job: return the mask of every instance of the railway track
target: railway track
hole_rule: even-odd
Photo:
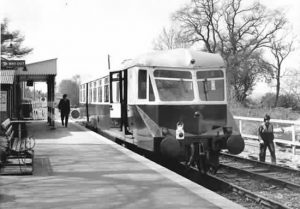
[[[264,208],[281,209],[285,209],[298,208],[296,207],[290,207],[287,205],[270,198],[264,196],[256,193],[244,187],[237,185],[236,182],[233,183],[224,178],[211,174],[204,175],[200,175],[198,170],[196,168],[192,167],[188,169],[182,164],[176,164],[173,162],[168,162],[164,160],[154,161],[171,170],[195,182],[211,190],[216,192],[230,200],[244,206],[245,208],[258,209]],[[241,180],[242,178],[238,176],[230,176],[237,180]],[[150,156],[151,161],[152,160]]]
[[[264,178],[264,176],[282,185],[291,189],[294,189],[299,190],[300,188],[300,170],[293,169],[288,167],[279,166],[275,164],[265,163],[258,161],[245,158],[237,156],[229,155],[230,154],[221,153],[220,157],[221,167],[236,168],[242,169],[246,172],[249,173],[253,173],[253,175],[257,175],[257,177],[261,177]]]
[[[300,208],[300,203],[298,198],[300,197],[300,185],[299,187],[300,172],[296,170],[277,166],[270,164],[253,161],[247,162],[247,159],[237,159],[229,155],[222,155],[220,168],[216,174],[200,175],[197,169],[193,167],[188,169],[182,164],[177,164],[173,162],[165,160],[157,159],[148,156],[148,158],[177,173],[216,192],[225,197],[244,206],[244,207],[254,209],[266,208],[279,209],[296,209]],[[252,169],[250,172],[238,168],[238,167]],[[269,173],[269,177],[266,173]]]
[[[221,154],[220,159],[220,168],[216,174],[211,176],[211,177],[228,184],[228,188],[234,191],[245,195],[263,205],[270,208],[300,208],[300,203],[298,199],[300,196],[300,171],[267,163],[263,163],[247,159],[229,155]]]

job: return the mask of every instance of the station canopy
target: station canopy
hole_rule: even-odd
[[[29,64],[26,64],[26,67],[19,67],[17,71],[16,70],[16,75],[19,76],[19,81],[26,81],[31,80],[37,82],[41,81],[45,81],[47,80],[49,76],[56,76],[57,72],[57,58],[53,59],[37,62]]]

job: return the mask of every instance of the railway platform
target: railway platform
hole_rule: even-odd
[[[186,179],[171,171],[146,159],[75,123],[70,123],[68,129],[59,125],[53,130],[43,121],[28,123],[28,133],[36,138],[34,169],[33,175],[27,176],[0,176],[0,209],[21,208],[36,208],[40,209],[47,208],[127,208],[141,208],[145,209],[162,208],[185,208],[189,209],[196,208],[233,208],[238,209],[243,207],[226,199],[215,193]]]

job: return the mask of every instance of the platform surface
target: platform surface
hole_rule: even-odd
[[[52,131],[45,121],[29,123],[29,133],[35,136],[37,144],[35,148],[34,175],[30,176],[0,176],[0,209],[19,208],[30,209],[35,208],[39,209],[48,208],[76,208],[80,209],[93,208],[138,209],[136,208],[151,209],[160,208],[165,209],[170,208],[174,209],[213,208],[244,208],[180,176],[173,172],[142,157],[79,125],[71,123],[67,129],[59,125]]]

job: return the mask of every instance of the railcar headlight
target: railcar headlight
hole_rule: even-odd
[[[184,138],[184,128],[183,130],[184,126],[184,123],[183,122],[179,122],[177,123],[176,134],[176,139],[179,140],[183,140]]]
[[[163,136],[167,136],[169,134],[169,130],[167,128],[163,127],[162,130],[162,134]]]
[[[223,131],[225,135],[231,135],[232,133],[232,127],[223,127]]]

